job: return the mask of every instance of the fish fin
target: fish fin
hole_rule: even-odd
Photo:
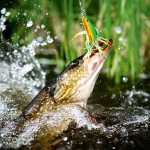
[[[87,112],[88,116],[91,118],[92,122],[96,125],[98,125],[98,123],[95,117],[87,110],[83,107],[79,105],[76,106],[79,106],[83,111]]]
[[[54,91],[51,89],[50,88],[49,95],[50,93],[49,99],[50,97],[52,101],[56,104],[57,104],[57,103],[54,97]]]

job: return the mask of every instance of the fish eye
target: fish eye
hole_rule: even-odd
[[[78,66],[79,62],[77,59],[75,62],[74,60],[71,64],[71,68],[76,68],[74,67]]]

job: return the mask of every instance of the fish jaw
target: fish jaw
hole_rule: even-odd
[[[109,54],[112,44],[108,46],[107,45],[105,49],[106,49],[105,53],[104,53],[99,54],[101,53],[97,50],[92,50],[90,55],[86,54],[83,58],[84,62],[84,72],[86,72],[86,71],[87,67],[86,69],[87,62],[88,60],[88,67],[87,74],[89,75],[88,80],[92,79],[94,79],[92,78],[97,79],[96,76],[98,76],[105,63],[108,53]],[[110,43],[114,43],[113,42],[110,38]]]
[[[86,107],[87,101],[87,100],[90,96],[94,88],[95,84],[96,81],[100,72],[103,67],[104,64],[107,57],[107,55],[103,54],[102,55],[101,62],[99,62],[100,56],[100,55],[101,54],[97,53],[89,59],[88,65],[88,69],[86,72],[86,62],[88,58],[86,55],[83,59],[84,59],[84,71],[87,73],[85,78],[84,78],[78,82],[78,91],[80,91],[79,97],[80,101],[78,104],[83,107]]]

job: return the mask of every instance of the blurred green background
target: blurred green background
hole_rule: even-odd
[[[45,40],[48,34],[53,38],[53,42],[44,47],[40,47],[36,48],[37,59],[42,63],[56,64],[60,71],[71,61],[85,52],[85,35],[81,36],[73,40],[71,40],[74,34],[84,30],[84,26],[82,24],[82,18],[81,11],[78,0],[1,0],[0,7],[1,13],[5,7],[7,12],[11,12],[6,21],[7,29],[3,33],[5,39],[9,40],[10,42],[19,46],[27,45],[32,42],[32,40],[38,37],[39,41]],[[117,85],[121,82],[123,77],[127,77],[133,81],[138,78],[140,73],[150,73],[149,61],[150,55],[150,1],[148,0],[82,0],[82,4],[86,12],[88,17],[99,32],[99,36],[108,39],[112,38],[114,42],[111,52],[108,56],[105,66],[105,71],[108,77],[113,78]]]

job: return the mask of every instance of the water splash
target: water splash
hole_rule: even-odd
[[[43,46],[53,42],[53,39],[49,36],[47,36],[47,40],[43,42],[38,42],[37,38],[31,42],[28,46],[18,47],[18,44],[14,45],[10,44],[10,42],[6,42],[1,36],[0,51],[0,73],[1,71],[0,78],[0,128],[3,129],[8,129],[7,124],[12,127],[14,123],[12,120],[13,120],[19,116],[21,112],[29,103],[38,92],[45,84],[45,74],[41,69],[39,62],[36,60],[35,55],[35,48],[39,46]],[[4,31],[6,29],[5,22],[7,18],[4,16],[9,16],[9,12],[6,12],[6,8],[1,10],[2,15],[0,21],[1,22],[0,27],[0,31]],[[1,132],[0,138],[3,138],[5,135],[5,131],[7,134],[7,130],[4,130],[3,134],[1,129]],[[8,136],[7,140],[12,137],[10,132],[8,131]],[[0,143],[1,147],[4,143]]]
[[[149,108],[149,106],[150,94],[146,92],[142,91],[138,90],[140,91],[136,91],[134,88],[132,91],[128,91],[128,89],[125,93],[125,96],[126,98],[124,102],[126,102],[122,105],[126,106],[130,107],[128,106],[137,107],[144,107],[145,105],[145,108]]]
[[[6,8],[3,8],[1,11],[0,25],[0,32],[4,31],[5,29],[6,31],[6,27],[5,23],[7,18],[10,14],[10,12],[8,12],[7,13]]]
[[[43,131],[42,135],[39,134],[39,130],[44,126],[44,129],[46,125],[52,133],[51,129],[52,130],[55,130],[55,136],[68,128],[69,123],[73,120],[77,123],[77,128],[83,127],[88,125],[88,129],[97,128],[99,128],[91,121],[93,120],[89,119],[88,114],[85,110],[85,113],[80,107],[72,105],[69,105],[65,106],[60,106],[60,110],[62,111],[50,112],[44,113],[41,119],[36,119],[32,121],[27,122],[24,126],[24,129],[17,135],[16,136],[15,126],[15,122],[11,121],[13,122],[8,121],[6,122],[4,127],[0,132],[3,141],[3,145],[7,146],[8,147],[18,148],[22,145],[30,145],[33,140],[34,140],[36,136],[34,136],[38,133],[38,139],[40,136],[44,135],[45,132]],[[70,120],[69,122],[65,122],[66,120]]]
[[[27,27],[31,27],[33,25],[33,21],[31,20],[27,22]]]
[[[6,28],[5,22],[6,20],[6,16],[5,18],[2,14],[1,16],[0,21],[0,32],[4,31]]]

